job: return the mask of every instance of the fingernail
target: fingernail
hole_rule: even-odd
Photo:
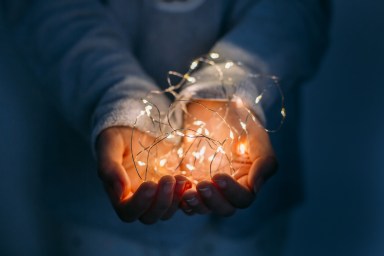
[[[148,188],[145,193],[146,193],[147,198],[148,197],[152,197],[156,194],[156,190],[153,188]]]
[[[172,192],[173,188],[173,183],[171,182],[167,182],[164,184],[163,191],[168,194]]]
[[[203,196],[208,198],[211,197],[212,193],[211,189],[208,187],[203,187],[198,189],[201,193]]]
[[[225,180],[223,180],[217,179],[219,180],[215,180],[215,183],[221,188],[225,188],[227,184]]]
[[[198,205],[198,200],[194,197],[193,197],[189,199],[185,199],[185,201],[189,204],[187,205],[194,206]]]

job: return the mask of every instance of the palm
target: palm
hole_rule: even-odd
[[[231,175],[243,185],[246,186],[250,185],[243,179],[248,176],[252,163],[261,157],[274,156],[268,135],[259,123],[251,118],[250,113],[242,106],[239,107],[235,102],[204,100],[198,100],[189,104],[188,113],[185,118],[185,129],[189,135],[185,138],[183,147],[185,152],[183,169],[192,169],[188,166],[194,166],[193,171],[190,170],[191,175],[201,179],[197,180],[200,181],[206,179],[210,180],[209,176],[213,176],[218,173],[226,173]]]
[[[239,106],[236,102],[200,100],[189,105],[188,112],[185,119],[185,126],[187,130],[197,131],[200,127],[195,124],[202,124],[209,134],[208,138],[203,136],[204,142],[199,136],[195,136],[193,140],[187,139],[184,147],[188,148],[193,144],[198,144],[200,148],[193,146],[187,161],[196,163],[195,154],[205,145],[206,158],[195,166],[195,172],[206,173],[205,178],[198,180],[197,190],[185,192],[183,209],[188,212],[206,213],[211,211],[223,215],[227,215],[233,212],[235,208],[241,208],[246,207],[253,201],[255,192],[259,189],[261,183],[271,175],[276,169],[274,154],[268,135],[259,123],[250,119],[249,113],[243,106]]]
[[[174,177],[167,175],[157,179],[153,183],[154,176],[147,176],[144,174],[152,169],[155,164],[151,157],[147,158],[149,145],[153,144],[154,138],[138,131],[135,131],[132,137],[132,128],[126,127],[113,127],[107,129],[100,134],[97,145],[97,149],[99,166],[99,175],[103,182],[109,195],[111,201],[117,213],[122,220],[129,222],[139,220],[148,224],[153,223],[160,219],[169,219],[177,209],[183,191],[189,188],[190,184],[188,180],[181,176]],[[158,145],[158,153],[164,152],[169,148],[164,142]],[[147,165],[140,165],[141,161]],[[149,179],[145,181],[146,176]]]
[[[171,144],[161,141],[137,130],[127,127],[113,127],[106,130],[100,135],[98,142],[99,174],[105,185],[115,209],[121,218],[126,221],[132,221],[138,219],[145,223],[152,223],[161,218],[166,219],[172,216],[179,205],[186,212],[206,213],[211,211],[223,215],[227,215],[233,212],[235,208],[247,207],[253,201],[255,188],[274,171],[274,154],[267,134],[261,126],[256,123],[246,122],[248,113],[245,108],[239,107],[232,102],[200,100],[190,104],[184,122],[184,131],[187,135],[180,146],[184,152],[182,156],[177,155],[178,148]],[[162,161],[166,159],[169,164],[172,159],[177,161],[170,167]],[[186,191],[191,185],[190,180],[197,184],[194,188]],[[191,205],[187,205],[191,198],[197,199]],[[271,168],[265,168],[268,162],[272,162]],[[177,176],[173,177],[176,173],[183,174]]]

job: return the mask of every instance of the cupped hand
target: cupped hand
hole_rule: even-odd
[[[137,173],[139,167],[134,165],[132,158],[132,151],[146,143],[152,143],[154,139],[150,136],[135,130],[135,135],[131,141],[132,132],[132,128],[128,127],[112,127],[105,130],[99,135],[96,146],[98,165],[98,173],[104,185],[113,206],[120,219],[126,222],[131,222],[138,220],[145,224],[151,224],[161,220],[169,219],[173,215],[178,208],[183,192],[191,186],[190,181],[182,176],[177,176],[173,177],[169,175],[161,177],[158,182],[148,181],[143,182]],[[158,144],[158,148],[167,150],[167,145]]]
[[[198,183],[195,188],[191,188],[184,193],[180,206],[186,214],[190,215],[195,213],[200,214],[204,214],[211,213],[222,216],[230,216],[239,208],[247,208],[254,200],[263,183],[277,171],[277,163],[273,149],[268,135],[264,128],[257,121],[247,122],[246,128],[247,134],[238,139],[235,137],[233,145],[227,146],[226,151],[231,153],[234,157],[233,165],[235,172],[230,175],[228,173],[219,173],[214,175],[211,180],[205,180]],[[200,100],[188,108],[189,114],[185,121],[186,127],[192,126],[193,119],[189,118],[198,116],[200,121],[203,121],[210,130],[214,129],[216,138],[219,142],[228,137],[229,131],[228,125],[239,132],[242,128],[238,120],[245,120],[249,112],[240,104],[229,104],[225,102],[205,100]],[[244,142],[246,144],[245,151],[242,155],[237,158],[239,144]],[[212,109],[225,119],[225,124],[216,118],[212,116]],[[211,167],[207,163],[204,167],[207,173]]]

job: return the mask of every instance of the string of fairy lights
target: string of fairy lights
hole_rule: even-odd
[[[280,112],[280,118],[277,127],[272,128],[261,127],[267,132],[274,132],[280,129],[286,117],[284,98],[277,77],[258,74],[246,73],[241,80],[254,81],[258,92],[253,98],[252,106],[239,95],[237,94],[241,81],[232,78],[229,71],[234,68],[243,68],[243,63],[221,60],[219,54],[211,53],[207,56],[198,58],[192,62],[188,71],[184,74],[173,71],[168,72],[168,88],[163,91],[152,91],[142,100],[143,108],[137,117],[132,130],[130,145],[131,158],[137,174],[142,181],[152,180],[157,182],[163,175],[182,175],[188,178],[195,184],[203,180],[208,180],[217,173],[225,173],[233,175],[241,165],[250,164],[248,152],[249,144],[249,128],[254,125],[261,126],[263,122],[256,112],[255,108],[261,109],[262,103],[273,90],[277,96]],[[199,71],[207,68],[211,69],[210,81],[216,84],[215,90],[220,90],[220,98],[198,98],[192,93],[187,94],[189,88],[196,87],[199,91],[199,85],[208,78],[199,75]],[[175,100],[166,111],[160,110],[152,100],[158,94],[171,94]],[[141,118],[149,119],[151,126],[147,131],[139,130],[137,124]],[[268,83],[256,83],[267,79]]]

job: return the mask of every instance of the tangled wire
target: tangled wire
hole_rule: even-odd
[[[133,126],[130,145],[131,149],[131,157],[137,174],[142,181],[151,180],[156,181],[165,175],[174,175],[179,174],[187,177],[194,183],[209,179],[217,173],[226,173],[232,175],[244,164],[250,164],[248,152],[249,146],[249,128],[254,125],[261,126],[267,132],[274,132],[280,129],[286,117],[283,94],[276,76],[248,73],[242,63],[230,61],[221,61],[218,53],[212,53],[208,56],[199,58],[192,62],[187,73],[181,74],[170,70],[167,80],[169,87],[163,91],[151,91],[145,98],[141,99],[143,107]],[[263,109],[277,100],[279,104],[279,119],[273,128],[268,127]],[[166,111],[159,109],[151,100],[159,94],[170,94],[175,100]],[[150,126],[147,130],[137,129],[137,123],[143,118],[149,120]]]

